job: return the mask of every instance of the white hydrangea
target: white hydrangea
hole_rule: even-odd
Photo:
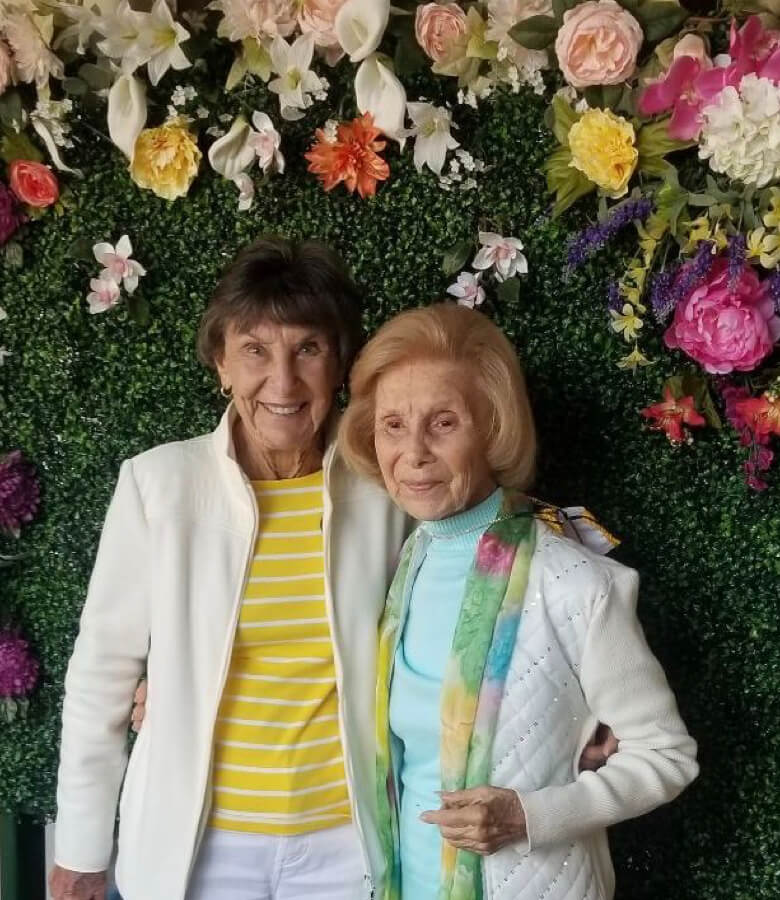
[[[780,88],[769,79],[750,74],[741,79],[739,89],[730,86],[721,91],[713,103],[705,107],[702,112],[703,123],[699,151],[700,159],[708,159],[711,169],[747,184],[763,187],[780,177]]]
[[[495,80],[507,84],[516,93],[522,85],[526,84],[532,87],[536,93],[541,94],[544,89],[541,71],[549,67],[549,58],[546,51],[535,51],[523,47],[511,38],[509,31],[517,23],[532,16],[541,15],[552,15],[552,0],[488,0],[487,5],[488,15],[487,28],[485,34],[486,39],[498,43],[497,58],[490,69]]]

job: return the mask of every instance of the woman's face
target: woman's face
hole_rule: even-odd
[[[222,358],[216,362],[223,387],[230,388],[247,437],[261,445],[264,450],[274,452],[296,451],[304,452],[313,445],[331,409],[335,392],[341,380],[340,366],[336,354],[324,333],[312,327],[285,325],[265,321],[246,332],[239,332],[231,325],[226,332]]]
[[[375,404],[375,447],[378,461],[387,490],[398,505],[414,518],[431,521],[444,518],[473,506],[490,494],[496,485],[485,458],[485,427],[477,411],[484,402],[464,367],[442,361],[421,361],[401,364],[387,371],[377,382]]]

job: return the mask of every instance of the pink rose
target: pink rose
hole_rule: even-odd
[[[771,352],[774,344],[780,337],[780,318],[775,314],[774,305],[766,284],[761,282],[752,266],[745,263],[730,288],[728,263],[725,259],[719,258],[714,263],[706,282],[693,290],[677,304],[672,322],[663,338],[669,348],[679,348],[713,374],[725,374],[734,370],[751,372]]]
[[[9,184],[12,191],[20,201],[34,207],[43,208],[50,206],[57,201],[59,194],[59,185],[56,177],[48,167],[35,161],[15,160],[9,164]]]
[[[564,13],[563,23],[557,34],[555,48],[560,67],[567,82],[577,88],[599,85],[619,84],[629,78],[635,71],[637,55],[644,39],[643,31],[638,21],[614,0],[589,0]]]
[[[698,35],[690,33],[683,36],[675,45],[672,55],[672,59],[675,60],[683,56],[691,57],[697,60],[703,69],[707,69],[712,67],[712,61],[708,52],[707,46],[702,38]]]
[[[298,15],[298,21],[302,32],[313,34],[316,46],[323,48],[340,48],[334,28],[336,15],[347,0],[302,0]]]
[[[465,12],[454,2],[446,3],[428,3],[417,7],[415,23],[415,32],[417,41],[426,54],[435,62],[446,61],[466,35],[467,27],[467,18]]]
[[[0,95],[2,95],[9,86],[16,83],[16,69],[12,52],[6,42],[0,38]]]

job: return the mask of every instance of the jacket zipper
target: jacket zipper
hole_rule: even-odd
[[[211,762],[213,751],[213,738],[217,715],[228,672],[242,600],[248,575],[251,565],[258,532],[258,507],[254,493],[247,485],[244,478],[243,489],[250,498],[253,518],[252,533],[247,551],[243,575],[238,593],[234,601],[231,623],[223,654],[222,668],[213,716],[212,729],[208,745],[209,749],[209,760],[206,772],[205,782],[201,786],[202,807],[198,823],[185,886],[185,892],[196,861],[205,828],[205,819],[210,808],[206,801],[208,788],[211,782]]]
[[[365,837],[355,798],[354,781],[351,758],[348,748],[343,709],[342,690],[344,682],[341,656],[336,635],[334,607],[330,575],[332,503],[330,492],[330,472],[335,454],[332,447],[327,462],[323,467],[324,498],[323,531],[326,611],[328,619],[333,650],[337,692],[338,724],[343,752],[345,773],[350,804],[353,820],[358,836],[370,897],[374,897],[375,891],[373,875],[365,844]]]

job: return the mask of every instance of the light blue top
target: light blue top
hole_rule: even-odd
[[[395,660],[390,695],[390,725],[392,733],[402,746],[400,765],[401,806],[400,813],[400,844],[403,900],[437,900],[441,866],[441,839],[438,827],[424,823],[418,817],[423,812],[441,807],[437,791],[441,790],[440,753],[440,696],[444,672],[451,647],[468,576],[480,537],[499,513],[503,493],[498,489],[476,507],[443,520],[420,523],[428,541],[426,552],[413,584],[409,608]]]

